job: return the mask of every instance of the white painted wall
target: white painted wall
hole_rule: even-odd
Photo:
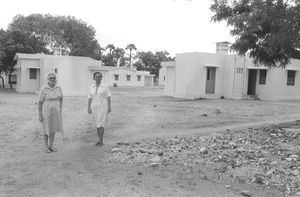
[[[18,76],[17,79],[17,91],[22,92],[38,92],[40,88],[40,69],[37,69],[37,79],[30,79],[29,76],[30,70],[29,72],[30,67],[40,67],[40,60],[34,59],[27,59],[26,61],[22,59],[20,62],[18,62],[16,66],[21,68],[17,69],[17,71]]]
[[[176,54],[176,80],[175,95],[176,97],[189,98],[193,99],[203,97],[219,97],[221,94],[222,88],[222,72],[223,74],[222,68],[216,67],[215,94],[206,94],[206,81],[207,69],[206,64],[217,65],[222,65],[222,61],[224,56],[220,54],[220,55],[204,53],[200,53],[194,52],[196,53],[188,53]]]
[[[287,70],[285,69],[269,69],[267,72],[266,83],[267,84],[263,85],[258,84],[258,80],[257,79],[256,94],[257,94],[259,98],[266,100],[299,100],[300,98],[300,70],[296,71],[295,80],[295,85],[293,86],[288,86],[287,83]],[[300,61],[298,60],[293,60],[290,65],[298,65],[300,69]],[[259,75],[257,77],[259,80]]]
[[[101,65],[101,61],[98,61],[91,58],[86,57],[68,56],[53,56],[48,55],[44,57],[43,66],[44,64],[44,75],[43,84],[47,83],[46,75],[50,72],[54,72],[54,69],[57,68],[58,85],[62,86],[63,94],[66,95],[86,95],[88,92],[88,73],[89,75],[88,67],[91,65]]]
[[[205,97],[207,98],[224,96],[226,98],[240,99],[247,95],[248,87],[248,80],[249,68],[253,69],[255,66],[251,58],[242,56],[233,55],[198,53],[184,53],[180,54],[176,54],[176,62],[173,66],[166,63],[164,67],[166,70],[165,95],[173,96],[183,98],[188,98],[193,99],[201,97]],[[292,60],[291,64],[285,69],[268,69],[266,81],[266,85],[259,84],[259,69],[257,69],[256,94],[259,98],[266,100],[283,100],[300,99],[300,69],[300,60]],[[216,69],[215,94],[205,94],[206,83],[207,65],[222,65]],[[295,69],[296,69],[295,86],[287,86],[287,69]]]
[[[164,94],[168,96],[174,96],[175,90],[175,71],[176,73],[175,68],[176,70],[175,66],[171,66],[173,67],[166,67],[166,77],[164,90]]]
[[[159,71],[159,86],[164,86],[165,84],[166,69],[166,67],[161,67],[161,69]]]
[[[113,70],[110,70],[109,73],[109,85],[111,86],[114,84],[112,83],[117,83],[118,86],[144,86],[145,80],[145,78],[143,74],[137,71],[125,68],[117,68]],[[116,82],[114,75],[118,75],[119,77],[119,78]],[[141,76],[141,80],[139,82],[138,79],[137,75]],[[130,76],[130,80],[128,82],[127,78],[127,74],[128,75]]]

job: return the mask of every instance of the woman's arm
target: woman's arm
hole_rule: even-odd
[[[62,111],[63,105],[63,94],[61,88],[60,89],[61,96],[60,99],[60,108]]]
[[[43,120],[42,112],[42,108],[43,102],[39,101],[38,104],[38,109],[39,117],[39,121],[42,122]]]
[[[108,111],[106,112],[110,113],[111,111],[111,97],[109,97],[111,96],[107,97],[108,109]]]
[[[91,108],[92,98],[89,98],[88,101],[88,113],[91,114],[92,112]]]
[[[63,98],[64,97],[60,98],[60,108],[62,111],[63,105]]]

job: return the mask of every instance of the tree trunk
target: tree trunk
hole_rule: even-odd
[[[4,81],[4,79],[1,75],[0,77],[2,81],[2,87],[5,88]]]
[[[131,65],[131,49],[130,51],[130,58],[129,62],[130,60],[129,65],[130,70],[132,68]]]
[[[11,80],[11,76],[13,71],[10,71],[9,74],[9,84],[11,89],[13,89],[12,83]]]

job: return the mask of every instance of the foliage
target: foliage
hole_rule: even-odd
[[[8,30],[13,31],[20,31],[27,35],[34,37],[41,42],[46,43],[46,47],[49,51],[53,52],[53,48],[59,47],[63,49],[65,54],[76,56],[88,56],[97,59],[101,59],[100,54],[101,48],[98,42],[95,38],[95,29],[91,26],[86,24],[86,23],[71,16],[56,16],[37,14],[33,14],[28,16],[17,15],[9,26]]]
[[[160,65],[162,61],[171,61],[175,59],[171,57],[170,57],[168,52],[166,51],[159,51],[155,52],[155,54],[150,51],[146,52],[138,52],[137,55],[138,61],[134,63],[134,65],[137,69],[138,70],[143,70],[150,71],[150,73],[156,75],[154,76],[158,76],[161,65]]]
[[[116,47],[112,44],[108,44],[105,49],[107,50],[108,49],[110,54],[113,54],[113,50],[114,51]]]
[[[136,46],[133,44],[128,44],[125,49],[128,50],[129,50],[129,67],[131,67],[132,57],[132,52],[133,50],[137,50]]]
[[[116,47],[112,44],[108,44],[105,48],[107,51],[106,55],[103,55],[103,61],[105,66],[112,66],[116,67],[117,66],[121,66],[121,67],[125,65],[125,50],[122,48]]]
[[[125,59],[124,54],[125,56],[125,50],[121,48],[118,47],[114,50],[113,55],[114,59],[116,63],[116,66],[121,66],[119,67],[125,66]]]
[[[266,66],[273,67],[284,67],[289,63],[292,58],[296,59],[300,59],[300,22],[300,0],[231,0],[215,0],[210,9],[216,14],[211,19],[216,22],[226,20],[228,25],[233,27],[231,34],[237,38],[231,47],[241,55],[243,55],[249,52],[255,63],[265,64]]]
[[[5,73],[9,74],[11,77],[11,73],[14,71],[14,67],[16,62],[14,61],[14,57],[16,53],[39,53],[43,52],[45,53],[49,53],[49,51],[45,48],[46,44],[46,43],[42,42],[34,36],[33,35],[29,35],[23,32],[15,30],[11,30],[5,31],[2,28],[0,31],[0,73],[4,72]],[[11,86],[10,76],[9,76],[9,82]]]

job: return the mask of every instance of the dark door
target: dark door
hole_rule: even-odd
[[[249,73],[248,76],[248,90],[247,94],[250,95],[255,95],[256,93],[256,86],[257,70],[255,69],[249,69],[248,72]]]
[[[215,82],[216,68],[214,67],[207,67],[207,73],[206,88],[206,93],[209,94],[214,94],[215,92]]]

